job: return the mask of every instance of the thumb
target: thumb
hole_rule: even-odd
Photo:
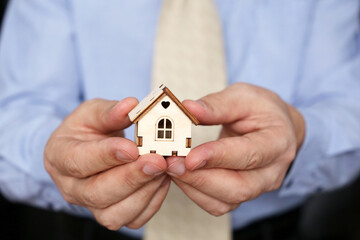
[[[124,129],[131,125],[131,122],[127,114],[138,104],[138,99],[130,97],[124,99],[120,101],[112,101],[101,99],[95,99],[87,101],[80,105],[69,117],[68,121],[79,126],[90,128],[98,131],[104,133],[106,133]]]
[[[196,101],[190,100],[185,100],[183,104],[199,121],[203,125],[212,125],[227,124],[233,122],[242,118],[246,116],[248,112],[249,107],[241,93],[230,87],[228,87],[222,91],[210,94]]]

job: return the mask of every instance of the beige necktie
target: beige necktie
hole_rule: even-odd
[[[155,50],[155,55],[153,73],[153,87],[157,87],[161,83],[165,84],[180,100],[189,99],[197,99],[209,93],[221,90],[226,86],[226,77],[223,41],[219,18],[213,0],[164,0],[159,22]],[[228,214],[221,217],[214,217],[203,210],[190,200],[176,185],[172,184],[169,192],[159,212],[151,219],[146,228],[145,235],[145,240],[227,240],[231,239],[230,219]],[[197,126],[192,129],[193,146],[218,138],[219,127],[211,127]]]

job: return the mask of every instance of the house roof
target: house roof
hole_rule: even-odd
[[[153,106],[155,106],[165,95],[167,96],[176,103],[176,104],[184,113],[195,125],[199,125],[199,122],[185,107],[165,85],[161,84],[158,88],[155,89],[140,102],[128,115],[131,121],[134,123],[138,122],[142,117],[144,114],[151,110]]]

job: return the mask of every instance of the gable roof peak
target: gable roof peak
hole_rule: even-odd
[[[128,115],[131,121],[131,122],[136,123],[142,118],[142,116],[152,109],[165,95],[175,102],[175,103],[184,113],[195,125],[199,125],[199,122],[185,107],[176,97],[164,84],[161,84],[156,88],[141,101]]]

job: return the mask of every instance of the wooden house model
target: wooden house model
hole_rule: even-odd
[[[191,126],[193,122],[196,126],[199,122],[182,104],[166,86],[160,85],[139,103],[129,114],[129,118],[135,125],[135,139],[139,150],[139,154],[142,155],[149,153],[156,153],[165,156],[186,156],[189,152],[191,148]]]

